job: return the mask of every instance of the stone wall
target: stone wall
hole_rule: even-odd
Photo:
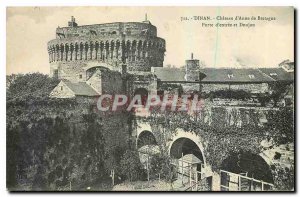
[[[231,85],[227,84],[201,84],[202,86],[202,91],[208,93],[212,91],[225,90],[231,89],[232,90],[241,90],[248,91],[252,93],[264,93],[269,91],[269,87],[267,83],[261,83],[259,84],[235,84]]]
[[[112,94],[110,95],[119,94],[124,94],[124,92],[122,76],[119,72],[115,71],[114,71],[105,70],[101,71],[102,90],[102,94]]]

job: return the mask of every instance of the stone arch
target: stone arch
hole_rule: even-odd
[[[48,52],[49,58],[49,62],[52,62],[52,47],[50,46],[48,46]]]
[[[60,55],[60,48],[58,44],[55,46],[56,50],[56,61],[59,61]]]
[[[88,43],[86,42],[84,46],[84,60],[87,60],[88,59],[88,55],[89,47]]]
[[[70,55],[69,60],[74,60],[74,45],[72,42],[70,45]]]
[[[60,46],[60,61],[63,61],[64,53],[64,46],[62,43]]]
[[[152,45],[152,41],[148,41],[147,46],[149,48],[151,48]]]
[[[232,153],[225,159],[223,161],[221,165],[221,169],[224,170],[238,174],[242,174],[255,179],[274,184],[274,181],[271,168],[269,164],[267,163],[265,159],[258,154],[254,154],[250,152],[244,151],[242,151],[238,153]]]
[[[95,44],[95,58],[93,59],[98,59],[99,57],[100,46],[98,41],[96,41]]]
[[[121,45],[120,41],[118,40],[116,40],[116,49],[115,47],[116,51],[115,54],[117,55],[115,55],[118,60],[119,56],[119,53]]]
[[[155,46],[158,50],[159,46],[159,42],[156,42],[155,45]]]
[[[50,46],[49,47],[49,58],[50,62],[53,62],[54,60],[54,46],[52,45]]]
[[[84,45],[81,41],[80,46],[80,60],[84,59],[83,58],[84,49]]]
[[[143,130],[137,137],[136,143],[137,149],[138,149],[146,145],[157,145],[157,143],[156,139],[154,135],[151,131],[145,130]]]
[[[95,73],[95,71],[99,69],[100,70],[108,70],[110,69],[105,66],[106,65],[100,64],[102,65],[97,64],[97,65],[85,67],[84,69],[85,71],[86,79],[89,80],[91,76]]]
[[[75,54],[74,55],[74,59],[77,60],[78,58],[79,52],[78,54],[79,48],[77,41],[74,46],[74,50]]]
[[[66,43],[65,46],[65,55],[64,60],[67,61],[68,61],[69,57],[69,54],[70,48],[68,43]]]
[[[141,54],[143,45],[143,43],[140,39],[137,46],[137,59],[140,59],[141,58]]]
[[[100,41],[100,59],[103,60],[104,60],[103,52],[104,50],[104,42],[102,41]]]
[[[143,42],[143,49],[146,49],[147,47],[147,41],[145,39]]]
[[[91,41],[89,45],[89,54],[88,58],[90,59],[94,59],[94,55],[95,56],[93,52],[94,52],[94,42]]]
[[[154,49],[156,44],[155,42],[152,42],[151,49]]]
[[[148,97],[148,90],[145,88],[141,88],[143,87],[135,89],[134,93],[134,97],[136,95],[140,95],[142,100],[142,105],[145,105],[147,101]]]
[[[114,55],[114,50],[115,44],[114,40],[111,40],[110,45],[110,58],[113,59]]]
[[[169,144],[169,154],[172,158],[172,154],[175,153],[170,151],[176,151],[175,147],[171,148],[174,144],[176,142],[175,146],[177,146],[177,148],[181,148],[181,146],[184,146],[186,142],[190,144],[192,148],[198,148],[201,153],[202,157],[198,159],[202,160],[205,167],[207,165],[205,156],[204,147],[202,143],[202,138],[193,132],[185,132],[185,131],[181,129],[177,129],[175,133],[172,137],[172,141]],[[183,153],[189,154],[189,151],[185,149]],[[175,155],[178,157],[180,152]],[[189,146],[188,144],[187,147]],[[196,151],[195,149],[194,151]]]
[[[131,50],[131,57],[132,61],[135,61],[136,57],[137,45],[137,41],[135,40],[133,40]]]
[[[105,55],[104,59],[108,59],[109,53],[109,41],[106,41],[105,43],[105,47],[104,48],[105,50],[104,57]]]
[[[143,42],[143,46],[142,49],[143,47],[142,52],[142,58],[145,58],[146,56],[146,52],[148,45],[147,41],[146,40]]]
[[[130,40],[127,40],[126,45],[126,59],[127,57],[130,62],[131,58],[130,60],[131,57],[131,44]]]
[[[47,48],[47,49],[49,57],[49,62],[53,61],[51,59],[51,50],[49,45]]]
[[[64,60],[67,61],[68,61],[69,49],[69,45],[67,42],[65,45],[65,55]]]
[[[136,61],[135,60],[138,55],[137,56],[138,48],[138,43],[135,39],[132,43],[132,61]]]

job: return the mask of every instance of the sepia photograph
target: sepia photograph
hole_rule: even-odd
[[[166,192],[261,192],[295,192],[295,56],[295,8],[291,6],[272,7],[188,6],[58,6],[54,7],[46,6],[7,6],[6,12],[6,189],[10,192],[37,191],[58,192],[125,192],[157,191]]]

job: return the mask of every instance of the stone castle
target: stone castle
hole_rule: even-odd
[[[254,110],[261,126],[267,122],[267,111],[274,110],[273,106],[264,106],[257,101],[261,94],[268,98],[274,89],[286,89],[285,96],[286,101],[284,105],[293,107],[294,97],[294,63],[286,60],[272,68],[215,68],[203,67],[198,59],[194,59],[193,55],[187,60],[184,68],[163,67],[164,55],[166,48],[165,40],[158,37],[156,28],[147,19],[142,22],[114,23],[78,26],[73,16],[67,27],[57,28],[56,33],[56,39],[49,41],[48,46],[51,76],[61,80],[50,94],[51,97],[60,98],[91,98],[94,103],[98,95],[108,94],[143,95],[156,94],[160,95],[173,93],[178,95],[181,87],[186,92],[192,91],[207,95],[218,92],[231,92],[226,90],[243,91],[251,92],[251,98],[239,99],[226,98],[224,117],[224,125],[231,125],[235,124],[232,117],[236,117],[237,123],[242,128],[242,112],[246,110],[244,117],[246,122],[250,120],[249,112]],[[213,190],[220,190],[221,181],[223,176],[213,171],[204,153],[209,147],[208,140],[193,132],[188,132],[179,126],[174,134],[170,133],[166,134],[166,147],[169,147],[169,153],[176,166],[181,162],[182,166],[182,180],[178,179],[183,185],[183,160],[187,159],[192,161],[196,172],[200,173],[199,177],[210,177],[209,181]],[[132,130],[131,137],[135,139],[139,151],[147,146],[156,144],[159,136],[153,126],[146,120],[137,118],[136,124]],[[214,109],[225,103],[219,97],[214,100],[210,101],[197,121],[203,121],[204,125],[222,124],[222,120],[213,118],[219,111]],[[272,161],[265,153],[272,152],[272,158],[274,150],[271,148],[258,155],[267,161]],[[289,155],[285,157],[284,161],[293,158]],[[136,110],[135,114],[138,118],[140,114]],[[199,181],[197,173],[194,180]],[[267,178],[265,182],[274,183]],[[186,176],[191,176],[192,169]],[[211,100],[207,96],[205,100]],[[282,153],[287,151],[283,149]]]
[[[146,19],[142,22],[120,22],[103,24],[87,25],[79,26],[76,22],[73,16],[68,23],[68,27],[58,27],[56,30],[56,38],[48,42],[48,49],[51,75],[63,79],[67,79],[74,82],[86,80],[86,71],[97,65],[104,65],[112,70],[120,70],[122,64],[127,64],[127,72],[143,71],[150,72],[152,67],[163,67],[165,47],[165,40],[161,38],[157,37],[157,29]]]
[[[184,68],[173,68],[163,67],[164,55],[166,48],[166,44],[164,39],[157,37],[157,29],[147,18],[142,22],[121,22],[78,26],[73,15],[68,23],[68,27],[58,27],[56,30],[56,38],[48,42],[48,48],[50,67],[50,76],[55,77],[61,80],[60,84],[51,92],[51,97],[65,98],[76,97],[94,97],[103,94],[125,94],[129,95],[140,94],[144,95],[153,94],[161,94],[173,92],[178,93],[178,87],[182,88],[186,91],[198,91],[208,93],[212,91],[224,90],[228,89],[235,90],[244,90],[255,94],[270,93],[270,87],[278,82],[293,84],[294,78],[294,63],[286,60],[272,68],[241,68],[237,69],[229,68],[210,68],[201,66],[198,59],[194,59],[193,54],[189,60],[186,60],[186,64]]]

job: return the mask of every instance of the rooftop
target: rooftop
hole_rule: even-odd
[[[294,73],[289,73],[281,68],[241,68],[237,69],[233,68],[203,68],[199,69],[199,72],[191,73],[189,74],[194,76],[195,81],[186,81],[185,74],[186,76],[185,70],[181,68],[173,68],[157,67],[153,67],[152,71],[161,81],[168,82],[187,82],[194,83],[199,81],[199,75],[201,79],[201,82],[206,83],[265,83],[272,82],[280,80],[281,81],[290,80],[288,81],[294,80]]]
[[[97,96],[100,94],[96,91],[90,86],[84,82],[80,82],[74,83],[67,80],[62,80],[74,93],[77,96]]]

